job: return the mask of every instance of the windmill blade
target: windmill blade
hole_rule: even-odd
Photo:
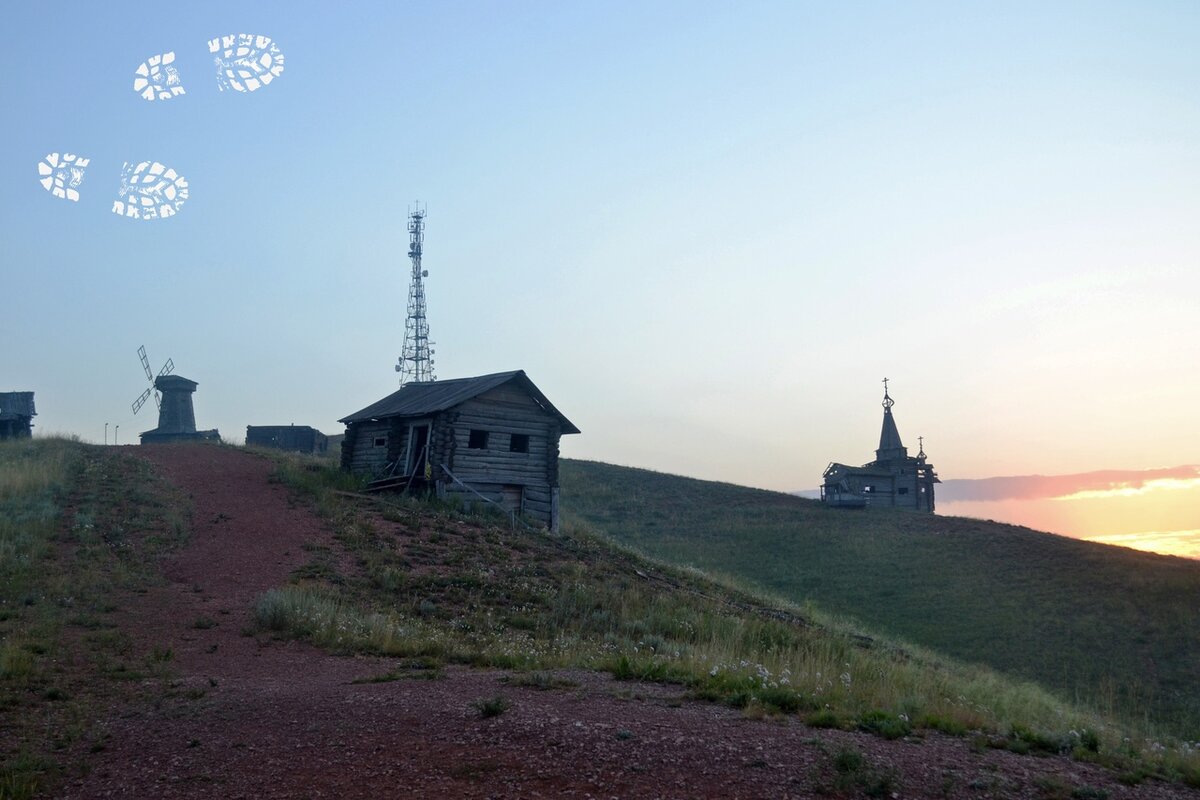
[[[137,414],[140,409],[150,397],[152,393],[151,389],[147,389],[133,402],[132,407],[133,413]]]
[[[138,352],[144,370],[148,380],[153,382],[154,376],[151,370],[144,345],[139,347]]]
[[[170,357],[158,374],[160,376],[166,375],[172,373],[174,366],[173,361]]]

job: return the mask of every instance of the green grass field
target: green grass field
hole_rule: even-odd
[[[1011,675],[1036,681],[1069,700],[1135,722],[1148,731],[1200,738],[1200,562],[1099,545],[993,522],[881,510],[836,510],[794,496],[592,462],[565,460],[561,463],[562,503],[566,518],[590,524],[619,542],[659,559],[722,575],[775,596],[857,620],[870,629],[916,643],[961,660],[986,664]]]

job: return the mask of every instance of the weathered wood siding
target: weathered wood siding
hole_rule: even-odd
[[[522,388],[508,384],[488,391],[436,415],[420,419],[403,417],[349,424],[343,447],[342,466],[355,472],[380,475],[387,465],[400,462],[395,474],[402,474],[408,462],[407,440],[411,424],[430,424],[429,457],[438,497],[457,497],[468,503],[484,503],[480,494],[507,510],[516,511],[557,529],[558,462],[561,427],[558,417],[542,409]],[[470,431],[481,430],[488,432],[487,448],[470,448]],[[527,452],[511,452],[512,436],[528,436]],[[374,447],[375,437],[388,436],[387,447]],[[455,482],[442,466],[465,485]]]
[[[520,511],[551,526],[557,523],[552,511],[551,491],[558,483],[558,441],[561,433],[558,419],[545,411],[520,388],[502,385],[459,405],[451,413],[442,415],[444,425],[446,464],[458,479],[509,509]],[[483,449],[469,448],[470,430],[488,431],[487,447]],[[512,435],[528,435],[528,452],[510,452]],[[470,494],[457,485],[446,485],[447,493]]]
[[[342,466],[353,472],[375,475],[381,472],[389,462],[389,452],[403,444],[394,441],[392,421],[382,420],[375,422],[362,422],[349,425],[343,445]],[[375,438],[381,436],[387,437],[387,446],[377,448],[374,443]]]

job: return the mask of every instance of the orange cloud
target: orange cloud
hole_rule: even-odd
[[[1200,465],[1185,465],[1176,467],[1141,470],[1108,470],[1060,476],[1020,476],[979,479],[948,479],[938,490],[938,499],[949,502],[1050,499],[1083,499],[1105,497],[1131,496],[1161,489],[1188,489],[1200,487]]]
[[[1106,498],[1111,497],[1131,497],[1140,496],[1150,492],[1165,490],[1195,489],[1200,487],[1200,477],[1183,479],[1173,478],[1153,479],[1137,485],[1125,484],[1104,489],[1087,489],[1054,498],[1061,501]]]
[[[1164,554],[1195,558],[1200,558],[1200,529],[1174,531],[1154,531],[1085,537],[1087,541],[1126,547]]]

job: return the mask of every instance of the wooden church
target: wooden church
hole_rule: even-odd
[[[892,411],[895,402],[889,396],[885,378],[884,411],[881,434],[875,460],[858,467],[832,462],[824,472],[820,499],[831,506],[852,508],[875,507],[892,507],[932,513],[935,509],[934,484],[940,482],[923,449],[923,438],[918,455],[910,457],[902,443]]]

